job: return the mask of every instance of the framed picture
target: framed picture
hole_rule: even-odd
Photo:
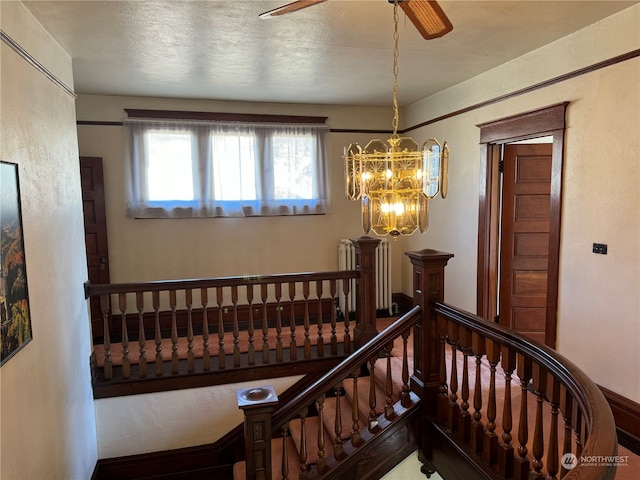
[[[4,364],[32,339],[31,323],[28,296],[22,224],[18,171],[18,165],[0,161],[0,292],[1,356],[0,366]]]

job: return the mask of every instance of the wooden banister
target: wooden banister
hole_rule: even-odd
[[[345,468],[351,472],[347,478],[360,478],[348,467],[344,467],[346,462],[353,462],[356,453],[371,443],[375,449],[375,438],[391,426],[396,419],[405,421],[401,425],[406,426],[413,413],[418,414],[418,396],[405,391],[406,380],[402,388],[398,390],[394,405],[386,405],[377,412],[374,388],[375,376],[374,365],[381,352],[390,352],[395,339],[403,341],[403,370],[407,369],[406,337],[422,315],[421,306],[414,306],[410,311],[363,345],[339,364],[294,397],[275,408],[272,415],[267,418],[260,416],[260,421],[273,432],[293,433],[294,429],[291,425],[295,423],[297,431],[294,439],[297,443],[300,478],[321,478],[332,469]],[[271,454],[261,430],[257,454],[253,450],[247,450],[246,478],[250,480],[257,478],[272,478],[263,469],[252,464],[248,459],[261,458]],[[370,412],[359,410],[358,379],[364,366],[368,366],[369,390],[361,393],[369,399]],[[317,442],[305,435],[308,408],[315,404],[319,420]],[[324,425],[324,407],[327,392],[333,396],[334,406],[331,418]],[[324,432],[325,425],[331,438],[330,445],[333,455],[326,459]],[[256,441],[255,434],[250,432],[244,442],[248,449],[252,448]],[[251,411],[244,408],[245,414],[245,426],[253,424],[254,417]],[[309,460],[308,441],[313,441],[313,449],[317,454],[317,460]],[[288,462],[284,448],[282,460],[282,474],[285,475]],[[350,402],[346,395],[348,382],[353,394]],[[393,395],[392,387],[388,385],[389,398]],[[366,416],[368,420],[366,427],[362,421]],[[257,414],[262,415],[263,410],[259,410]]]
[[[85,283],[85,298],[110,294],[180,290],[253,285],[265,285],[280,283],[313,282],[321,280],[332,280],[357,279],[361,275],[355,270],[344,270],[342,271],[314,272],[291,273],[247,276],[236,276],[194,279],[165,280],[159,281],[124,283],[98,284]]]
[[[279,407],[274,414],[283,419],[274,421],[275,428],[279,428],[286,418],[291,418],[302,406],[310,404],[326,392],[332,389],[336,382],[348,377],[371,357],[372,352],[384,351],[385,346],[390,340],[400,336],[405,331],[411,328],[421,316],[421,310],[420,306],[414,306],[411,310],[390,326],[365,344],[345,360],[328,372],[314,383],[308,387],[293,399]]]
[[[615,423],[609,406],[604,396],[592,380],[574,364],[547,346],[526,339],[510,330],[472,314],[443,303],[436,302],[432,310],[448,324],[458,327],[448,329],[449,333],[466,329],[484,338],[493,348],[487,350],[487,360],[490,366],[490,373],[488,422],[485,426],[485,442],[483,449],[484,468],[494,468],[506,477],[528,479],[531,474],[536,478],[554,478],[564,464],[559,464],[559,458],[564,454],[574,454],[579,463],[570,470],[562,468],[563,479],[604,480],[613,479],[615,475],[615,465],[613,461],[589,462],[591,458],[612,459],[617,455],[617,440]],[[521,398],[517,437],[519,445],[514,460],[511,444],[511,398],[504,405],[504,419],[500,418],[503,430],[503,442],[498,449],[498,438],[495,433],[495,375],[496,365],[501,361],[506,377],[511,382],[511,373],[516,370],[521,386]],[[529,425],[527,398],[531,392],[533,396],[534,426]],[[557,421],[561,413],[565,423],[564,440],[560,446]],[[548,421],[543,421],[543,405],[546,401],[549,405],[551,413]],[[576,432],[576,444],[572,451],[570,429]],[[509,394],[510,388],[504,388],[505,395]],[[458,335],[455,342],[462,341]],[[580,463],[583,458],[587,464]]]
[[[340,271],[295,273],[252,276],[226,277],[96,285],[85,284],[86,298],[99,298],[102,311],[103,330],[94,333],[94,353],[91,360],[94,373],[94,394],[95,398],[193,387],[258,378],[269,373],[275,376],[291,375],[295,370],[284,367],[296,362],[295,373],[316,373],[336,364],[353,349],[349,312],[343,318],[336,315],[338,296],[341,292],[348,298],[356,294],[349,285],[363,275],[357,270]],[[217,361],[211,362],[212,354],[217,356]],[[152,361],[155,369],[146,368]],[[203,372],[216,377],[203,377]],[[274,365],[274,369],[264,369],[269,365]],[[212,340],[217,343],[217,348],[211,345]],[[317,360],[326,362],[323,367]]]

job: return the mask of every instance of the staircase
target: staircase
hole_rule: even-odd
[[[408,355],[408,337],[397,337],[394,343],[361,365],[298,412],[295,418],[283,423],[281,427],[272,430],[271,449],[272,479],[336,478],[379,479],[417,449],[415,426],[419,423],[420,399],[410,391],[407,383],[409,371],[413,370],[412,361],[413,355]],[[234,480],[243,480],[247,478],[245,460],[234,464]]]

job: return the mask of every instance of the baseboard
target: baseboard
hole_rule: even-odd
[[[608,389],[599,385],[599,387],[609,404],[613,414],[617,429],[618,437],[618,443],[632,451],[636,454],[640,455],[640,404]]]

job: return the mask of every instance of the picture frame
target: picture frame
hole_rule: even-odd
[[[32,340],[32,335],[23,234],[22,226],[21,203],[19,183],[18,165],[11,163],[0,161],[0,345],[0,366],[2,366]]]

